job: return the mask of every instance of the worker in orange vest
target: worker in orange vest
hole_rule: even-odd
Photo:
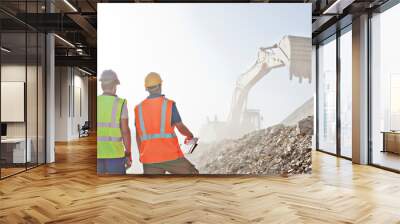
[[[192,139],[193,135],[189,129],[183,124],[176,106],[175,102],[166,98],[161,92],[161,87],[162,81],[160,75],[154,72],[150,72],[145,79],[145,87],[149,94],[147,98],[135,107],[135,115],[136,137],[140,155],[140,161],[142,162],[144,174],[164,174],[167,172],[173,174],[198,174],[198,170],[185,158],[180,148],[177,136],[175,135],[174,128],[176,127],[180,133],[186,137],[185,141]]]

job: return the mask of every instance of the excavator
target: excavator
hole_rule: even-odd
[[[311,54],[312,50],[311,43],[311,38],[287,35],[282,38],[279,43],[273,45],[268,47],[261,47],[258,52],[258,56],[254,65],[244,73],[240,75],[236,83],[232,99],[231,108],[227,121],[223,122],[216,119],[213,121],[207,121],[200,131],[200,135],[203,140],[214,141],[218,139],[231,138],[235,138],[249,132],[260,128],[262,119],[259,110],[251,109],[247,109],[247,103],[248,95],[253,86],[274,69],[284,67],[288,67],[290,81],[294,76],[298,78],[300,83],[306,78],[311,84]]]

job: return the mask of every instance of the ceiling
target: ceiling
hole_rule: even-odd
[[[1,0],[0,5],[0,20],[2,31],[7,32],[17,32],[29,28],[41,32],[54,32],[58,35],[55,39],[56,49],[56,65],[62,65],[79,66],[95,74],[96,70],[97,44],[96,46],[97,30],[97,3],[114,2],[112,3],[125,2],[178,2],[165,0],[154,1],[124,0],[120,1],[110,0],[47,0],[47,7],[45,0]],[[235,1],[239,2],[295,3],[312,3],[312,22],[313,42],[316,43],[330,35],[335,31],[339,20],[344,21],[348,20],[351,24],[351,17],[371,9],[375,8],[389,0],[278,0],[269,0],[265,1],[257,0],[250,1]],[[216,1],[209,1],[205,0],[202,2],[233,2],[224,0]],[[341,26],[345,26],[347,22],[341,22]],[[180,2],[198,2],[189,0]]]

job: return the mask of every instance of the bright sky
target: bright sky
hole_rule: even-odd
[[[311,4],[255,4],[98,4],[98,72],[112,68],[119,76],[121,83],[117,93],[120,97],[127,98],[133,130],[133,108],[147,96],[144,87],[144,77],[151,71],[159,72],[163,79],[163,91],[166,96],[176,102],[184,123],[196,134],[205,122],[208,115],[211,119],[216,115],[219,120],[226,120],[229,113],[233,93],[237,78],[255,64],[259,47],[267,47],[279,42],[284,35],[311,37]],[[306,81],[301,84],[295,78],[290,82],[287,68],[280,68],[273,71],[256,84],[249,94],[248,109],[260,109],[264,119],[263,126],[265,127],[278,123],[293,111],[313,96],[313,85]]]

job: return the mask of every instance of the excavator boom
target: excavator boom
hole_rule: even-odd
[[[237,81],[232,100],[231,109],[228,121],[229,126],[234,129],[238,129],[243,121],[246,108],[248,94],[253,86],[273,69],[285,66],[289,67],[290,80],[294,76],[299,78],[300,82],[304,79],[309,79],[311,83],[311,39],[309,38],[292,36],[285,36],[279,43],[269,47],[259,48],[258,57],[255,64],[247,71],[245,73],[241,74]]]

